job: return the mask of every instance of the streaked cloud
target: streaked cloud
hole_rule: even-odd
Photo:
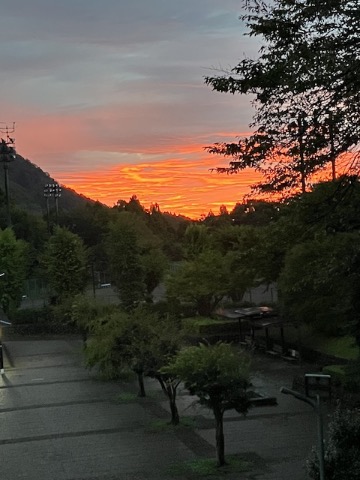
[[[16,143],[18,152],[49,173],[60,182],[94,198],[113,204],[118,199],[136,194],[144,204],[157,201],[162,208],[181,213],[191,206],[193,212],[206,212],[219,203],[236,202],[252,181],[251,174],[239,177],[227,177],[209,173],[210,166],[217,166],[222,159],[213,157],[208,161],[203,147],[218,141],[233,140],[235,136],[247,131],[252,114],[251,99],[215,93],[203,83],[203,77],[236,64],[245,51],[251,55],[257,48],[255,43],[242,35],[244,27],[239,20],[241,2],[234,0],[184,0],[180,2],[173,0],[61,0],[13,0],[2,5],[0,20],[0,83],[1,122],[16,122]],[[230,200],[224,202],[215,196],[221,192]]]

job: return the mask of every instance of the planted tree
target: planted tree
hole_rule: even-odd
[[[181,340],[180,332],[175,324],[150,312],[145,307],[139,307],[130,312],[115,310],[97,318],[91,323],[90,334],[85,355],[88,367],[98,367],[100,371],[106,378],[113,379],[119,378],[125,370],[131,369],[137,376],[140,397],[145,397],[144,376],[149,376],[157,379],[169,401],[171,412],[171,423],[175,425],[179,423],[179,416],[176,404],[176,394],[179,380],[170,375],[161,373],[160,369],[169,362],[179,349]]]
[[[83,292],[87,283],[87,254],[83,242],[78,235],[72,233],[65,228],[56,227],[54,233],[50,238],[45,248],[44,254],[41,258],[41,262],[45,275],[50,287],[55,294],[59,303],[67,298],[71,298],[78,294]]]
[[[80,330],[83,336],[84,346],[86,348],[86,342],[89,332],[91,332],[98,320],[108,313],[114,311],[114,306],[101,303],[96,299],[83,294],[78,294],[73,300],[71,307],[71,319]]]
[[[90,368],[97,367],[100,373],[107,379],[118,379],[130,363],[130,357],[127,348],[128,344],[130,343],[128,339],[130,327],[129,325],[130,321],[129,317],[127,313],[114,308],[102,314],[96,315],[90,319],[86,326],[90,333],[85,352],[85,359],[86,365]],[[85,325],[85,319],[79,318],[80,325]],[[75,317],[77,317],[75,308]]]
[[[200,315],[207,316],[211,315],[214,310],[219,303],[231,290],[231,273],[229,269],[229,263],[225,261],[225,257],[219,252],[215,250],[205,250],[193,259],[185,262],[167,279],[167,293],[170,298],[177,298],[181,300],[193,302],[196,306],[197,310]]]
[[[217,462],[219,466],[225,465],[225,447],[223,425],[223,415],[226,410],[234,409],[238,412],[244,414],[248,411],[250,404],[247,392],[249,384],[249,376],[250,360],[248,355],[242,351],[237,351],[230,345],[221,342],[215,345],[208,345],[202,344],[181,350],[170,364],[161,370],[166,374],[174,375],[184,382],[185,387],[189,390],[190,394],[198,396],[200,404],[211,409],[214,415],[216,424],[216,452]]]

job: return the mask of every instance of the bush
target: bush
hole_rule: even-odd
[[[78,333],[78,329],[72,324],[61,319],[61,317],[54,315],[54,307],[47,306],[39,309],[30,309],[18,310],[12,314],[10,320],[12,324],[11,330],[14,334],[21,335],[39,335],[62,334],[74,334]]]
[[[360,480],[360,409],[348,410],[344,410],[337,408],[329,425],[329,430],[327,442],[325,444],[325,453],[324,457],[325,469],[325,478],[328,480]],[[319,472],[319,464],[316,450],[313,451],[307,463],[308,470],[310,478],[316,480],[320,479]]]
[[[175,318],[183,318],[190,317],[196,315],[196,308],[193,304],[189,303],[183,303],[176,299],[171,298],[168,300],[160,301],[156,303],[151,304],[151,310],[156,313],[161,317],[165,317],[165,316],[169,315]]]
[[[238,333],[239,329],[238,322],[232,321],[217,320],[207,317],[193,317],[189,318],[182,319],[182,326],[186,334],[203,335],[212,335],[224,333]]]
[[[360,392],[360,380],[359,365],[356,363],[348,365],[333,365],[327,366],[323,368],[323,373],[331,375],[332,379],[338,382],[343,386],[346,391],[354,393]]]

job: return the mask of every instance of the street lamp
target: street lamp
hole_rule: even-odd
[[[291,395],[300,400],[307,403],[312,406],[317,415],[318,437],[318,450],[319,468],[320,480],[325,480],[324,452],[324,446],[323,423],[322,416],[320,399],[320,395],[318,394],[315,395],[315,400],[296,391],[289,389],[285,387],[281,387],[280,390],[281,393]]]

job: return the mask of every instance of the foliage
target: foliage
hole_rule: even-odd
[[[118,220],[110,226],[110,231],[107,240],[107,252],[111,269],[113,280],[119,292],[121,304],[127,311],[135,308],[144,297],[145,290],[144,277],[144,273],[140,257],[140,250],[136,233],[133,227]]]
[[[41,261],[49,285],[58,297],[60,302],[69,297],[71,298],[84,290],[87,282],[87,273],[86,269],[87,261],[87,254],[82,241],[77,235],[64,228],[56,227],[54,233],[50,238],[45,248]]]
[[[81,330],[91,331],[93,327],[93,323],[97,321],[98,317],[102,316],[109,312],[113,312],[116,308],[112,305],[107,305],[100,302],[96,299],[88,296],[84,294],[79,294],[73,298],[71,306],[71,319],[74,324],[78,326]]]
[[[205,251],[209,248],[209,229],[206,225],[193,223],[189,225],[186,229],[184,237],[184,247],[187,259],[194,259]]]
[[[279,208],[280,204],[277,202],[273,202],[253,199],[245,202],[236,204],[230,213],[230,216],[234,225],[246,225],[259,227],[267,225],[277,219],[279,212]]]
[[[125,348],[130,324],[129,316],[124,312],[117,309],[113,309],[91,319],[87,327],[90,332],[90,336],[87,342],[87,347],[85,351],[85,357],[86,365],[91,368],[96,366],[104,377],[108,379],[115,379],[119,377],[123,368],[127,367],[129,356]],[[79,318],[80,325],[84,325],[83,320]]]
[[[183,263],[166,281],[168,297],[173,297],[185,301],[190,301],[195,303],[199,314],[205,316],[209,316],[225,295],[231,291],[232,273],[230,270],[230,265],[221,253],[215,250],[206,250],[193,259]]]
[[[179,420],[176,404],[176,389],[179,381],[169,375],[162,375],[159,370],[175,355],[179,348],[181,336],[175,323],[171,322],[152,313],[147,308],[139,307],[129,312],[117,310],[96,318],[90,325],[90,335],[85,352],[86,362],[89,367],[97,366],[102,374],[107,378],[119,378],[124,370],[130,368],[137,374],[139,383],[139,396],[145,396],[143,376],[147,375],[157,379],[169,400],[172,414],[172,423],[177,424]]]
[[[312,323],[323,331],[332,334],[338,333],[338,329],[347,324],[352,324],[356,319],[357,313],[354,308],[355,296],[358,290],[356,278],[360,275],[360,271],[354,259],[360,256],[360,240],[358,232],[352,233],[339,233],[335,235],[320,235],[315,240],[304,242],[292,248],[286,258],[284,268],[279,279],[279,285],[284,313],[288,315],[293,319]]]
[[[66,321],[66,317],[62,313],[62,309],[58,310],[60,306],[58,304],[55,308],[52,306],[45,306],[41,308],[27,309],[19,309],[11,313],[10,319],[12,323],[12,328],[15,334],[22,335],[38,335],[61,334],[79,334],[78,329],[71,323]]]
[[[351,364],[343,365],[330,365],[322,368],[323,373],[326,374],[331,375],[332,379],[341,383],[345,390],[352,393],[360,392],[360,368],[359,359]]]
[[[327,480],[358,480],[360,469],[360,410],[343,410],[338,407],[334,413],[328,429],[328,437],[325,446],[325,454],[324,458],[325,464],[325,476]],[[308,470],[310,478],[315,480],[320,479],[317,453],[314,449],[308,463]]]
[[[152,300],[151,295],[153,291],[160,283],[163,279],[166,271],[168,268],[169,263],[166,256],[160,249],[156,248],[157,249],[152,249],[145,253],[141,257],[141,264],[143,269],[144,275],[144,282],[146,287],[146,291],[149,299]]]
[[[257,59],[244,58],[237,66],[222,76],[205,78],[216,91],[254,95],[256,110],[253,125],[257,127],[254,134],[235,143],[216,144],[208,149],[212,152],[234,158],[228,168],[217,170],[233,173],[248,167],[256,168],[265,175],[264,182],[256,186],[262,191],[292,189],[299,184],[303,193],[308,186],[309,176],[331,164],[331,177],[336,178],[336,161],[342,154],[358,144],[360,136],[359,123],[359,106],[360,84],[354,72],[359,62],[359,43],[355,32],[359,26],[360,18],[352,0],[326,2],[279,0],[269,2],[262,0],[248,0],[245,5],[246,13],[241,17],[248,27],[250,36],[260,37],[264,41]],[[354,168],[357,159],[352,156],[353,163]]]
[[[29,250],[28,245],[25,241],[16,239],[14,233],[10,228],[0,231],[0,273],[3,274],[0,278],[0,304],[2,309],[7,313],[20,305],[24,281],[28,271],[29,263],[28,254]]]
[[[249,383],[249,376],[250,358],[244,351],[235,351],[231,345],[219,342],[215,345],[200,344],[199,346],[189,347],[182,349],[170,364],[161,370],[165,373],[169,373],[178,377],[183,381],[190,394],[198,396],[200,404],[211,409],[216,420],[216,441],[218,466],[225,465],[224,449],[223,418],[225,410],[234,409],[238,412],[245,414],[250,406],[247,390]]]
[[[235,409],[240,413],[245,413],[249,406],[247,399],[246,390],[249,384],[249,374],[250,358],[244,351],[237,351],[229,344],[220,342],[215,345],[198,344],[198,346],[186,347],[179,352],[172,363],[162,371],[176,373],[184,382],[185,386],[189,391],[191,395],[197,395],[199,398],[199,403],[211,409],[218,408],[223,412],[229,409]]]
[[[182,326],[185,333],[195,335],[193,334],[202,335],[207,335],[217,333],[222,333],[232,331],[238,333],[238,323],[231,320],[217,320],[212,318],[196,316],[191,318],[184,318],[182,321]]]

